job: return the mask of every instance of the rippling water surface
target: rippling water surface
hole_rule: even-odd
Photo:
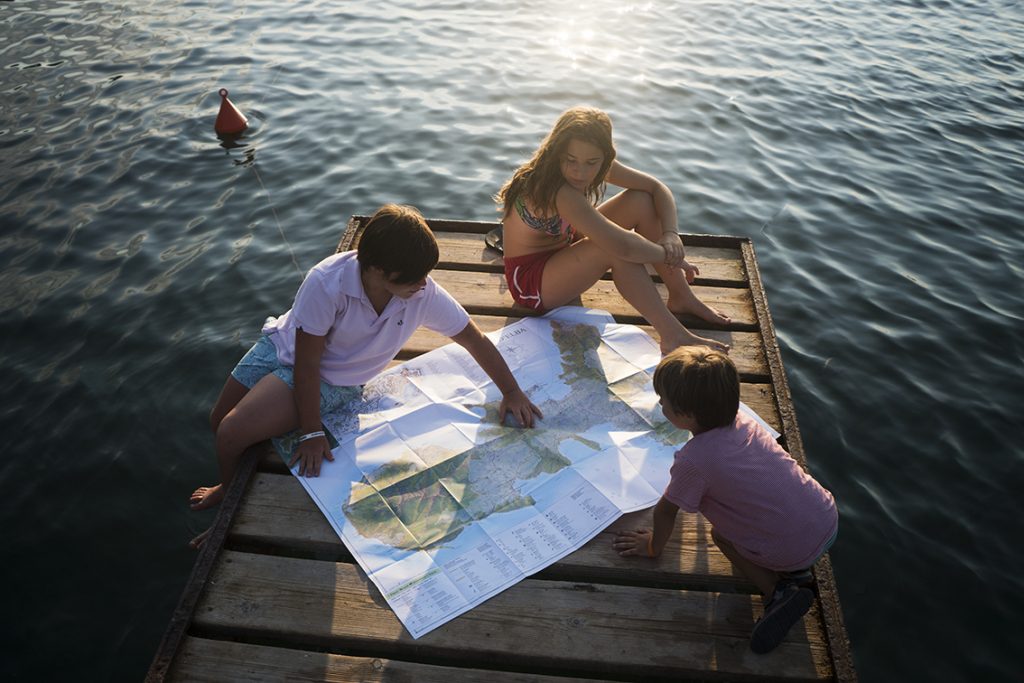
[[[205,417],[228,371],[253,339],[264,316],[287,309],[303,271],[333,249],[348,217],[392,200],[416,204],[427,216],[487,220],[496,216],[489,198],[566,107],[584,102],[610,111],[622,161],[656,174],[676,192],[683,231],[735,234],[754,238],[812,470],[838,497],[844,528],[831,554],[861,680],[1008,680],[1018,678],[1024,567],[1020,398],[1024,395],[1024,147],[1024,8],[1017,2],[611,2],[219,2],[0,2],[0,429],[6,445],[0,476],[5,535],[4,680],[140,679],[149,663],[195,559],[183,542],[213,517],[187,512],[186,495],[215,472]],[[227,87],[253,124],[239,147],[224,148],[212,133],[219,87]]]

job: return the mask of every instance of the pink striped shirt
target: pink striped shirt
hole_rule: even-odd
[[[837,528],[838,515],[832,494],[821,486],[796,463],[765,429],[740,410],[732,426],[713,429],[695,436],[676,453],[664,497],[685,511],[702,513],[720,535],[729,540],[743,556],[762,567],[778,571],[791,571],[809,567],[822,552]]]

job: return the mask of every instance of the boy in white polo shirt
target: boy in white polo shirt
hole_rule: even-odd
[[[189,507],[198,511],[220,503],[244,451],[252,444],[298,429],[300,434],[290,465],[298,463],[301,476],[318,476],[323,458],[334,460],[321,425],[321,415],[358,396],[362,385],[385,368],[420,324],[448,337],[465,348],[503,393],[498,416],[502,420],[511,412],[522,426],[531,427],[541,411],[525,396],[495,345],[484,336],[461,305],[427,275],[440,259],[436,241],[418,210],[389,203],[376,212],[365,228],[356,251],[334,254],[313,267],[298,290],[293,307],[279,318],[267,320],[262,336],[231,373],[210,416],[220,471],[220,484],[195,489]],[[197,548],[205,539],[205,532],[192,541]]]

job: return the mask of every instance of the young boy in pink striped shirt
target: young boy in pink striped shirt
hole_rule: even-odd
[[[658,557],[671,534],[678,510],[702,513],[712,526],[712,538],[722,552],[764,594],[764,615],[754,626],[750,643],[752,651],[763,654],[775,648],[809,609],[813,601],[810,567],[835,541],[839,516],[832,495],[805,472],[758,422],[739,410],[739,375],[732,361],[724,354],[705,347],[680,347],[664,357],[655,371],[653,383],[666,418],[678,428],[690,431],[693,437],[676,453],[668,486],[653,511],[653,528],[619,533],[612,545],[621,556]]]

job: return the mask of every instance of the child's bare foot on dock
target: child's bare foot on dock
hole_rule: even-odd
[[[731,318],[714,308],[704,303],[693,293],[692,289],[687,288],[686,294],[678,297],[669,296],[666,306],[673,314],[689,314],[710,322],[725,325],[731,322]]]
[[[195,537],[189,542],[189,546],[193,549],[198,550],[202,548],[212,531],[212,526]]]
[[[730,345],[726,343],[718,341],[714,339],[702,337],[694,334],[688,330],[684,330],[685,334],[678,338],[666,341],[664,338],[661,340],[660,349],[663,356],[669,353],[680,346],[707,346],[714,350],[724,353],[728,353],[730,349]]]
[[[222,484],[218,484],[212,487],[201,487],[196,489],[190,497],[190,508],[195,511],[206,509],[216,505],[220,503],[224,496],[224,490]]]

